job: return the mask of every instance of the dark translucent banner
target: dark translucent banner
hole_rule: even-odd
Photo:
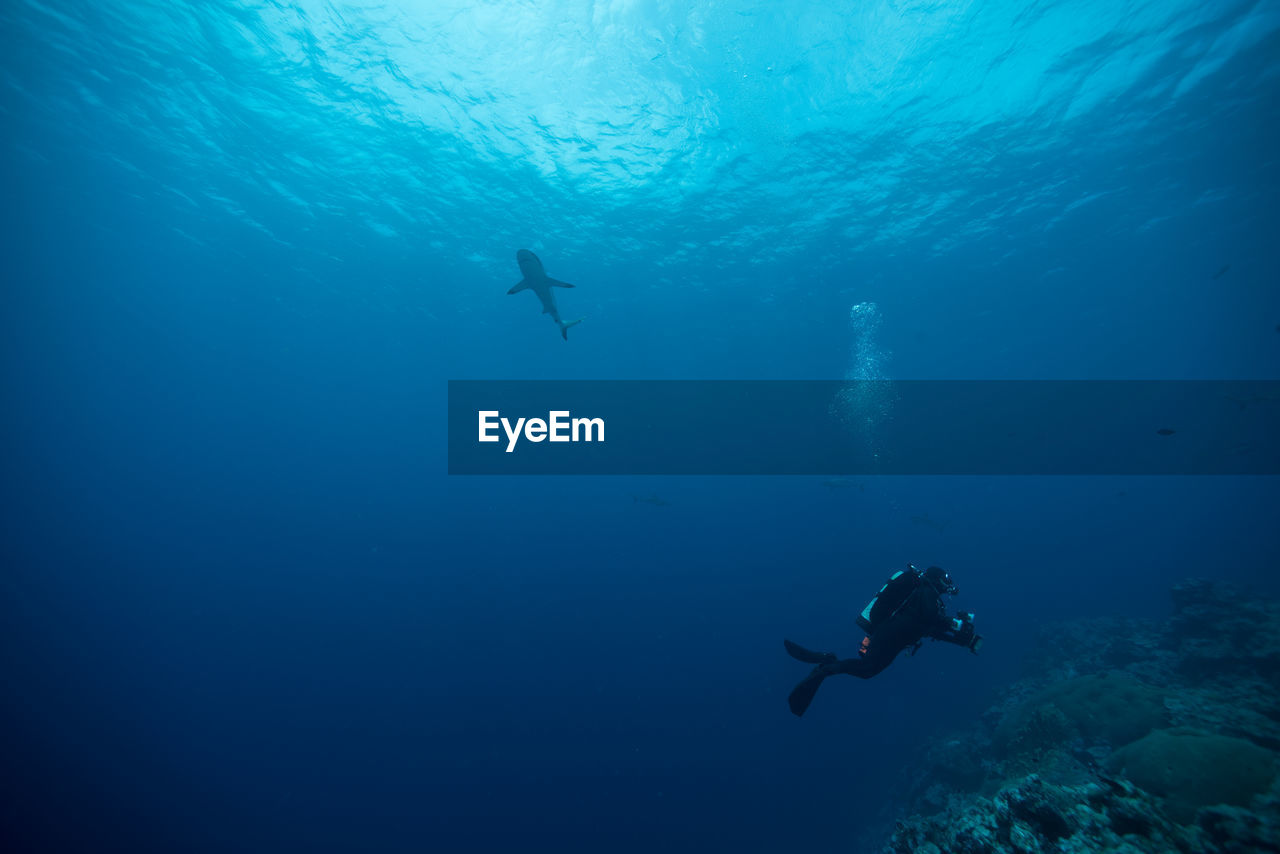
[[[1280,381],[450,381],[448,392],[448,449],[450,474],[767,474],[790,475],[884,474],[1027,475],[1199,475],[1280,474]]]

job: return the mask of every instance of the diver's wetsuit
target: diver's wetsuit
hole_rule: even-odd
[[[917,644],[925,637],[969,647],[974,637],[972,625],[967,623],[958,629],[954,621],[947,617],[941,594],[932,584],[922,580],[898,610],[871,632],[865,653],[855,658],[839,659],[832,653],[811,653],[812,657],[803,660],[819,662],[812,672],[796,686],[789,698],[790,708],[795,715],[802,715],[809,705],[822,681],[829,675],[846,674],[865,679],[873,677],[889,666],[900,652]]]
[[[839,660],[823,666],[827,672],[823,676],[843,673],[866,679],[875,676],[889,666],[899,653],[921,641],[926,636],[965,645],[968,640],[960,640],[953,628],[953,621],[947,617],[941,596],[929,583],[920,583],[897,612],[872,632],[865,654],[859,657]]]

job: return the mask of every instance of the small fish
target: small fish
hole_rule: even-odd
[[[643,496],[638,496],[633,494],[632,497],[634,503],[647,503],[659,507],[669,506],[669,502],[657,495]]]
[[[1156,429],[1156,433],[1162,436],[1170,436],[1175,434],[1176,430],[1168,428],[1161,428],[1157,430]]]
[[[1216,281],[1226,274],[1230,270],[1231,266],[1230,264],[1227,264],[1222,267],[1215,273],[1212,275],[1211,279]]]

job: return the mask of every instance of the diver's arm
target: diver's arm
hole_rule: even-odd
[[[946,616],[945,607],[940,597],[933,594],[922,595],[917,610],[921,623],[926,627],[924,635],[945,641],[947,633],[954,630],[956,621]]]

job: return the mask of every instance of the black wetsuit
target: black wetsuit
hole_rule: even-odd
[[[925,636],[966,646],[971,637],[955,630],[954,621],[947,617],[941,596],[928,582],[921,582],[895,614],[872,631],[865,654],[855,658],[839,660],[826,666],[828,674],[843,673],[862,678],[871,678],[887,668],[900,652],[919,643]]]
[[[802,654],[793,651],[792,655],[817,664],[813,671],[792,690],[789,701],[792,712],[801,716],[809,705],[822,681],[828,676],[842,673],[865,679],[873,677],[888,667],[902,650],[916,645],[926,637],[972,648],[974,636],[972,624],[965,622],[957,628],[956,621],[947,617],[941,595],[931,583],[922,579],[897,611],[874,629],[864,653],[858,657],[840,660],[832,653],[813,653],[788,643],[789,649],[800,650]]]

